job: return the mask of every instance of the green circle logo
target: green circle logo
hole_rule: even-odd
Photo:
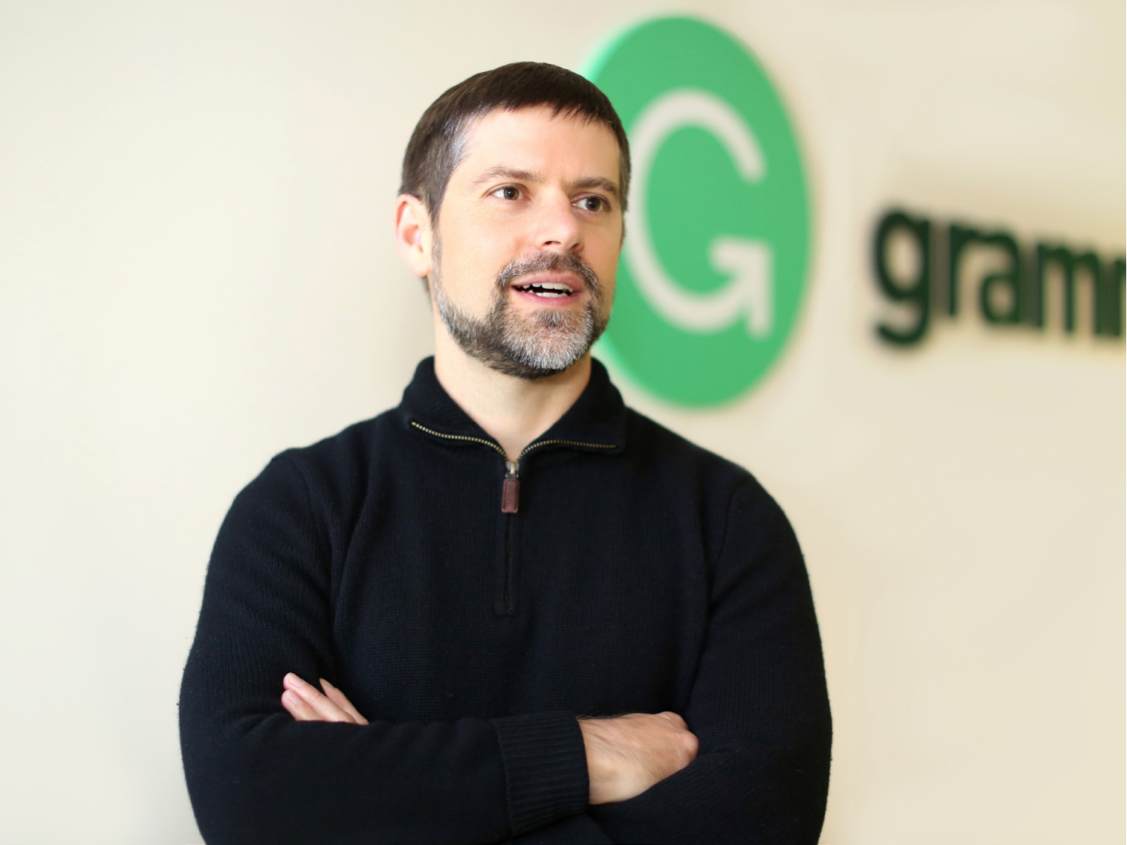
[[[625,244],[619,267],[614,316],[598,352],[657,395],[684,405],[711,406],[741,395],[764,375],[778,357],[794,326],[807,273],[809,233],[806,187],[798,147],[782,104],[766,75],[749,50],[730,35],[697,19],[672,17],[649,20],[617,37],[593,59],[585,75],[605,92],[619,113],[630,139],[633,170]]]

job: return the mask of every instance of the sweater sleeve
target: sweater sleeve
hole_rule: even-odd
[[[572,816],[548,826],[530,832],[511,841],[511,845],[611,845],[615,842],[592,818],[587,812],[576,816]]]
[[[682,716],[700,741],[698,757],[687,767],[627,802],[591,807],[590,815],[618,842],[671,843],[778,843],[782,845],[814,845],[818,840],[824,816],[829,774],[831,726],[820,641],[806,569],[792,528],[774,501],[750,478],[735,491],[730,502],[724,539],[712,573],[710,619],[699,668]]]
[[[180,700],[181,745],[187,784],[199,827],[209,845],[265,843],[470,843],[502,841],[583,813],[587,808],[588,782],[582,734],[573,715],[561,712],[425,723],[373,722],[367,726],[295,721],[280,704],[284,674],[291,671],[308,680],[333,677],[331,563],[323,528],[315,514],[305,482],[292,457],[278,457],[236,499],[218,535],[208,570],[196,636],[184,671]]]

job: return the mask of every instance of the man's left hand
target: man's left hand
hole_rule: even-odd
[[[312,721],[343,722],[366,726],[369,722],[361,715],[342,692],[324,679],[319,680],[324,693],[294,674],[289,672],[283,679],[285,691],[281,697],[281,701],[285,709],[298,721]]]

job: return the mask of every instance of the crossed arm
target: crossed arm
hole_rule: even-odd
[[[683,769],[697,756],[699,742],[680,716],[670,711],[656,714],[637,713],[609,719],[579,720],[586,752],[590,790],[589,804],[596,805],[626,801],[639,795],[658,782]],[[340,690],[324,679],[320,679],[321,691],[291,672],[283,680],[282,706],[298,721],[318,721],[368,725],[367,721]]]
[[[373,835],[392,841],[486,842],[517,836],[521,842],[755,842],[813,845],[820,831],[828,781],[830,726],[821,653],[806,574],[796,542],[781,512],[750,479],[732,495],[727,521],[731,528],[712,566],[708,633],[682,714],[645,714],[578,722],[569,712],[521,713],[492,719],[464,718],[446,722],[374,721],[366,727],[344,696],[287,682],[299,699],[279,702],[278,680],[290,672],[314,680],[331,671],[329,579],[306,494],[287,463],[277,462],[236,501],[215,545],[196,639],[185,670],[180,703],[182,747],[187,780],[201,830],[209,842],[371,842]]]

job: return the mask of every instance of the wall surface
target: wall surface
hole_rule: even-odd
[[[415,119],[444,88],[482,69],[529,57],[577,69],[616,28],[678,8],[636,0],[574,0],[562,17],[554,6],[507,2],[396,5],[345,0],[57,3],[3,1],[0,12],[0,628],[6,693],[0,706],[0,843],[199,843],[180,768],[176,722],[179,677],[193,634],[210,545],[233,496],[280,449],[312,442],[392,405],[433,342],[426,297],[393,251],[390,220],[400,158]],[[869,250],[877,220],[890,207],[1010,229],[1023,243],[1050,237],[1122,256],[1125,226],[1124,4],[1113,2],[697,2],[692,11],[731,31],[754,49],[786,101],[806,158],[814,221],[812,267],[797,330],[779,364],[753,392],[716,410],[679,410],[619,376],[627,401],[688,437],[749,467],[785,507],[804,546],[822,628],[835,724],[834,770],[823,842],[832,845],[1124,842],[1125,382],[1123,341],[990,328],[970,309],[907,351],[881,344],[873,325],[902,318],[875,286]]]

